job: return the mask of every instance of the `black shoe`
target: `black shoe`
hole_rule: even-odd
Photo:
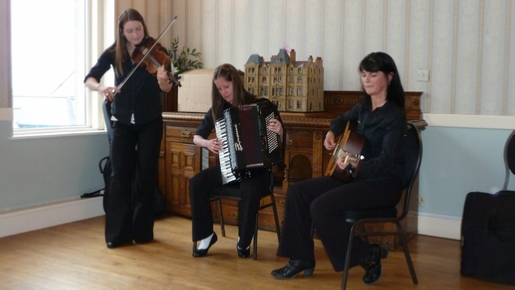
[[[366,272],[363,278],[363,282],[368,285],[373,284],[379,280],[382,274],[381,259],[385,259],[388,255],[388,251],[376,244],[373,244],[368,256],[359,264],[364,268]]]
[[[274,278],[279,279],[288,279],[296,277],[300,272],[304,272],[304,276],[308,277],[312,276],[315,266],[315,261],[291,260],[290,260],[286,266],[282,268],[272,271],[271,274]]]
[[[240,249],[240,248],[238,245],[237,248],[238,256],[241,258],[245,258],[249,257],[250,253],[250,246],[249,246],[244,249]]]
[[[107,247],[108,248],[112,249],[117,247],[120,246],[116,243],[112,242],[108,242],[106,243]]]
[[[111,249],[126,245],[132,243],[132,241],[122,240],[115,239],[115,240],[107,242],[106,243],[107,248]]]
[[[149,238],[151,239],[135,239],[134,238],[133,243],[137,245],[144,244],[148,243],[153,241],[153,238]]]
[[[213,233],[213,235],[211,239],[210,243],[207,249],[194,249],[192,255],[192,256],[197,258],[198,257],[202,257],[206,255],[207,255],[208,251],[211,246],[217,242],[217,237],[216,233]]]

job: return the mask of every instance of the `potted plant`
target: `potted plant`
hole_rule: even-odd
[[[203,68],[203,64],[200,60],[201,56],[201,52],[197,51],[195,48],[191,49],[187,47],[183,47],[179,53],[179,36],[173,39],[171,44],[171,48],[169,51],[169,57],[171,61],[172,68],[171,68],[174,75],[179,80],[179,75],[184,72],[195,69],[199,69]]]
[[[195,48],[191,49],[187,47],[182,47],[182,51],[179,51],[179,37],[175,37],[171,43],[171,47],[168,51],[168,55],[170,59],[171,65],[171,70],[176,80],[178,80],[180,85],[180,74],[187,71],[195,69],[199,69],[203,68],[203,64],[200,60],[201,56],[201,52],[197,51]],[[178,87],[174,86],[171,91],[162,95],[162,101],[163,111],[168,112],[173,112],[177,111]]]

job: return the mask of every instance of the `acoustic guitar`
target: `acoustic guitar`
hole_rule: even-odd
[[[349,121],[346,125],[345,131],[341,135],[334,150],[330,161],[326,169],[325,176],[330,176],[338,179],[342,181],[347,182],[352,175],[352,167],[350,163],[357,163],[364,158],[361,153],[366,140],[366,137],[356,132],[356,123]],[[337,164],[337,160],[342,156],[347,155],[348,152],[352,155],[347,156],[346,163],[350,164],[345,169],[341,170]]]

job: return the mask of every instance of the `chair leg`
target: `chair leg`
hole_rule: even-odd
[[[222,203],[220,198],[219,197],[216,201],[217,203],[218,209],[220,216],[220,223],[222,235],[224,237],[226,236],[225,231],[224,220],[222,208]]]
[[[275,199],[276,198],[272,195],[270,195],[272,203],[273,210],[275,222],[276,227],[276,231],[279,244],[280,242],[281,231],[279,221],[276,204]]]
[[[253,260],[257,260],[257,247],[258,229],[258,214],[256,214],[255,231],[254,230],[253,245]]]
[[[404,255],[405,253],[407,263],[409,268],[412,279],[414,284],[418,284],[418,280],[415,271],[411,257],[408,248],[407,243],[402,227],[399,222],[395,222],[396,224],[400,241],[404,250]]]
[[[341,289],[344,290],[346,289],[347,280],[348,276],[348,272],[350,263],[350,259],[351,255],[352,247],[354,232],[354,226],[357,224],[354,224],[351,228],[350,232],[349,237],[347,252],[345,261],[345,265],[344,267],[342,280]]]
[[[363,234],[364,232],[365,234],[366,230],[364,223],[360,223],[360,230],[361,230]],[[369,241],[368,236],[362,236],[362,240],[363,238],[365,242],[369,243]]]

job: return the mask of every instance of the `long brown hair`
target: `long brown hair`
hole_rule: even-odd
[[[116,36],[116,41],[113,45],[115,50],[115,65],[116,71],[120,77],[123,73],[122,62],[126,59],[131,57],[128,52],[127,47],[128,42],[123,33],[124,25],[129,21],[138,21],[142,24],[144,31],[144,35],[148,36],[147,28],[144,20],[142,16],[139,12],[134,9],[130,8],[125,10],[119,15],[118,20],[118,28]]]
[[[216,79],[222,78],[228,81],[232,82],[233,88],[233,101],[232,106],[237,106],[250,103],[257,98],[245,90],[242,79],[237,69],[233,65],[225,63],[221,65],[216,68],[213,75],[212,84],[212,113],[214,121],[221,117],[223,112],[226,101],[224,100],[214,82]]]

